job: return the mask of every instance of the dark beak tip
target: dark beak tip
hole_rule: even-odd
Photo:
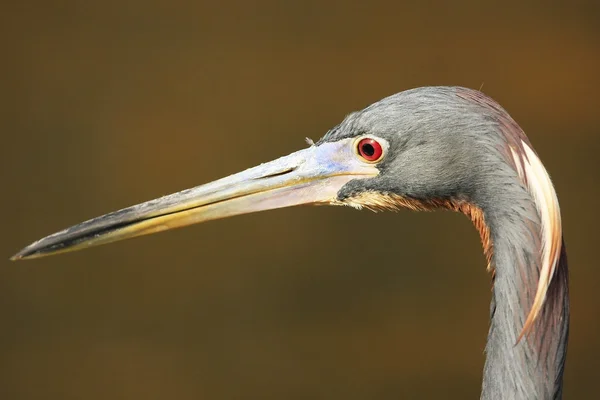
[[[28,251],[28,248],[25,248],[23,249],[8,259],[11,261],[17,261],[30,258],[30,256],[34,255],[36,253],[34,252]]]

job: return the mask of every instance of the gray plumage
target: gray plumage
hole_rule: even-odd
[[[491,309],[491,319],[486,351],[482,399],[560,399],[562,394],[562,378],[566,353],[569,315],[566,252],[563,244],[561,259],[542,314],[530,336],[518,342],[519,335],[532,302],[540,270],[541,222],[534,200],[508,159],[508,148],[517,138],[527,140],[520,128],[499,105],[479,92],[459,87],[426,87],[402,92],[384,99],[359,112],[351,114],[339,125],[326,134],[319,142],[333,141],[366,133],[387,139],[390,143],[390,155],[380,164],[381,174],[373,179],[350,181],[338,194],[339,201],[366,191],[396,194],[404,198],[420,201],[435,199],[468,202],[482,209],[489,228],[494,249],[492,263],[495,270]]]

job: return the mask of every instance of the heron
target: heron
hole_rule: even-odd
[[[548,173],[521,127],[496,101],[479,91],[461,87],[440,86],[411,89],[387,97],[347,116],[317,142],[308,141],[308,147],[277,159],[212,182],[113,212],[84,222],[36,241],[16,254],[12,259],[32,258],[71,251],[202,222],[241,214],[304,204],[340,205],[376,211],[401,209],[424,210],[446,209],[463,213],[472,221],[480,236],[492,283],[489,330],[485,350],[481,399],[562,399],[563,377],[567,348],[569,324],[568,268],[558,199]]]

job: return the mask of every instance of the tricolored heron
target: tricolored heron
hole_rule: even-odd
[[[219,180],[92,219],[37,241],[16,254],[13,259],[31,258],[70,251],[228,216],[303,204],[349,205],[358,209],[391,210],[406,207],[417,210],[448,209],[462,212],[472,220],[480,234],[493,282],[490,325],[481,399],[559,399],[562,395],[562,380],[567,346],[569,314],[567,258],[562,233],[559,204],[550,178],[523,131],[500,105],[480,92],[459,87],[424,87],[398,93],[351,114],[316,143],[309,142],[308,148]]]

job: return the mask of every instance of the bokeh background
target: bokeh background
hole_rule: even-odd
[[[477,234],[465,217],[447,212],[380,214],[328,207],[304,207],[238,217],[71,254],[12,264],[7,257],[35,239],[83,220],[154,197],[203,183],[305,147],[304,136],[317,139],[349,113],[397,91],[424,85],[458,85],[480,88],[503,104],[526,131],[553,178],[560,198],[571,267],[572,323],[565,383],[565,399],[593,399],[600,376],[600,312],[597,217],[600,140],[599,131],[600,5],[597,1],[533,2],[376,1],[353,6],[350,2],[290,1],[171,2],[167,1],[38,1],[4,4],[0,17],[2,30],[1,129],[2,225],[0,247],[0,399],[378,399],[479,398],[491,287]]]

